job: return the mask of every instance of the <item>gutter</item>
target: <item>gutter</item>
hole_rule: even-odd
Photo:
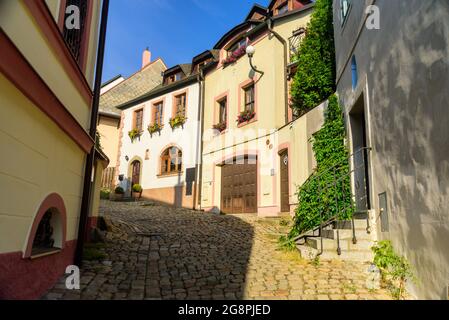
[[[202,177],[202,161],[203,143],[202,134],[204,126],[204,120],[205,82],[204,73],[202,68],[200,68],[199,73],[197,77],[199,85],[199,108],[198,116],[199,132],[198,136],[200,140],[199,145],[199,150],[197,150],[196,171],[195,183],[194,196],[194,205],[193,209],[195,210],[201,207],[201,199]]]
[[[78,267],[82,267],[83,248],[86,235],[87,225],[89,212],[91,205],[92,177],[95,158],[95,144],[91,150],[86,159],[82,198],[77,243],[75,254],[75,263]],[[96,67],[94,90],[90,123],[89,135],[95,142],[98,120],[99,106],[101,86],[103,68],[106,34],[108,17],[109,5],[109,0],[103,0],[99,37],[99,44]]]
[[[112,118],[119,119],[122,117],[118,114],[112,112],[102,111],[100,109],[99,114],[100,115]]]

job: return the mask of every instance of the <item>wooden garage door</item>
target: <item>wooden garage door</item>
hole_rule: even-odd
[[[235,160],[233,164],[227,164],[222,167],[221,206],[223,213],[257,213],[257,167],[256,160],[252,159],[249,164],[246,158],[244,164],[235,164]]]

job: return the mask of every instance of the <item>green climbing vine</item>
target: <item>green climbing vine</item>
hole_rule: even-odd
[[[300,46],[296,59],[298,63],[297,71],[291,85],[291,106],[300,116],[327,99],[331,94],[335,92],[335,79],[336,77],[334,36],[332,0],[317,0],[309,23],[306,30],[306,36]]]
[[[329,99],[328,106],[325,113],[325,121],[322,128],[318,132],[313,135],[311,141],[317,164],[316,168],[310,178],[299,188],[297,193],[298,199],[298,206],[295,211],[294,223],[293,227],[288,236],[281,238],[280,241],[286,247],[294,247],[292,239],[304,232],[319,226],[321,222],[335,216],[342,220],[346,220],[351,218],[353,213],[353,207],[350,186],[350,170],[348,157],[349,153],[345,145],[345,130],[342,111],[339,104],[336,95],[332,95]]]

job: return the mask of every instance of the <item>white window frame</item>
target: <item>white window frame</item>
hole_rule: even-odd
[[[341,21],[341,25],[343,25],[346,21],[349,15],[350,9],[352,5],[351,0],[340,0],[340,7]]]

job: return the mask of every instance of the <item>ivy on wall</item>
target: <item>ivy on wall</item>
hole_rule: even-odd
[[[297,111],[300,116],[327,99],[331,94],[335,92],[335,81],[336,75],[333,18],[332,0],[317,0],[309,23],[307,27],[306,36],[302,42],[299,49],[297,59],[298,63],[297,70],[291,85],[291,107]]]
[[[312,175],[299,189],[297,194],[299,204],[295,211],[294,225],[288,236],[290,240],[304,232],[308,231],[320,225],[321,221],[325,221],[335,216],[342,220],[346,220],[351,219],[353,212],[353,208],[350,184],[350,178],[349,153],[345,145],[345,129],[344,125],[343,114],[336,95],[329,96],[329,101],[325,116],[325,121],[322,128],[312,136],[311,142],[316,159],[317,165]]]

